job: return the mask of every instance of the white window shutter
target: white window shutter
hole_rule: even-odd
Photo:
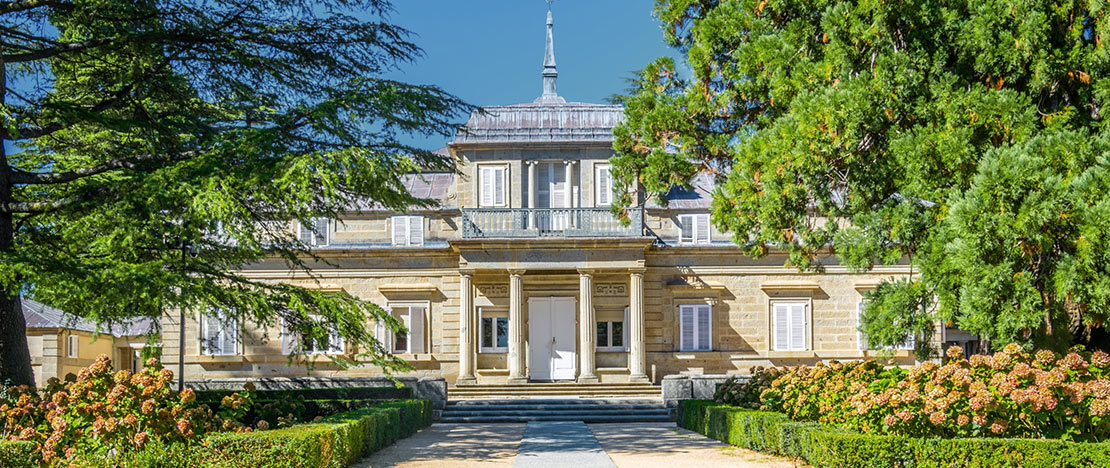
[[[710,344],[711,340],[711,309],[709,305],[700,305],[695,308],[697,315],[697,350],[704,351],[709,351],[711,348]]]
[[[318,217],[313,220],[314,224],[315,237],[314,238],[314,245],[319,246],[325,246],[329,245],[330,237],[329,222],[329,218],[323,217]]]
[[[790,349],[789,342],[789,312],[790,306],[787,304],[774,304],[773,309],[773,350],[778,351],[785,351]]]
[[[328,345],[329,347],[328,352],[336,354],[341,354],[345,352],[344,340],[342,336],[340,335],[338,326],[333,325],[329,328]]]
[[[422,246],[424,242],[424,218],[421,216],[412,216],[408,218],[408,246]]]
[[[221,354],[230,355],[238,354],[238,328],[237,323],[225,315],[223,318],[226,321],[223,325],[222,341],[221,346]]]
[[[790,338],[791,350],[803,350],[807,349],[806,344],[806,304],[793,304],[790,308]]]
[[[695,243],[700,244],[704,244],[709,243],[710,232],[709,219],[708,214],[701,214],[699,215],[693,216],[696,226],[695,231]]]
[[[610,170],[610,166],[599,166],[597,173],[597,204],[601,206],[606,206],[612,204],[612,186]]]
[[[693,306],[680,306],[680,350],[685,351],[694,350],[695,334],[695,329],[696,325],[695,318],[695,311]]]
[[[424,353],[424,321],[425,307],[409,307],[409,313],[410,317],[409,342],[410,353],[417,354]]]
[[[282,354],[292,354],[296,348],[298,340],[297,341],[296,333],[286,323],[284,319],[282,321],[281,333],[282,343]]]
[[[304,223],[298,223],[299,226],[298,239],[300,242],[306,245],[313,245],[314,238],[314,234],[312,230],[312,226]]]
[[[202,327],[202,354],[211,355],[218,354],[218,347],[220,344],[219,329],[214,318],[203,313],[201,317]]]
[[[505,188],[506,184],[505,175],[505,170],[502,166],[494,169],[494,186],[493,188],[494,192],[493,196],[494,200],[493,202],[495,206],[505,206]]]
[[[493,198],[493,174],[492,168],[486,167],[482,167],[480,170],[480,205],[485,206],[492,206],[494,201]]]
[[[392,244],[395,246],[405,246],[408,238],[408,224],[405,216],[395,216],[391,218],[392,230]]]

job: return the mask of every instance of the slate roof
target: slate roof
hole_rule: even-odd
[[[672,188],[664,197],[668,202],[668,208],[673,209],[709,209],[712,201],[712,191],[715,186],[714,178],[711,174],[705,173],[701,173],[694,177],[692,184],[692,189]],[[653,197],[646,205],[649,208],[663,208]]]
[[[435,200],[441,208],[451,207],[454,202],[455,180],[456,174],[449,172],[428,172],[430,173],[408,174],[403,177],[403,181],[408,192],[415,197]],[[353,211],[390,211],[377,202],[366,199],[358,199],[351,202],[349,208]],[[436,151],[444,151],[444,149]]]
[[[93,333],[98,332],[110,334],[117,337],[146,335],[154,326],[153,320],[149,318],[134,318],[127,324],[117,324],[105,325],[98,330],[97,324],[89,320],[72,315],[53,307],[48,306],[37,301],[25,298],[21,298],[22,309],[27,328],[59,328]]]
[[[513,143],[612,142],[612,130],[623,118],[623,107],[618,105],[551,102],[535,102],[501,106],[487,106],[473,112],[468,121],[457,133],[451,144]]]

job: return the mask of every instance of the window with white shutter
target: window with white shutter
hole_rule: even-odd
[[[395,332],[387,328],[383,322],[379,321],[375,323],[375,331],[377,339],[385,344],[390,352],[396,354],[418,354],[425,353],[424,344],[424,320],[428,305],[390,305],[389,309],[391,314],[404,325],[405,330]]]
[[[859,302],[857,305],[856,321],[857,329],[857,337],[859,349],[864,350],[875,349],[868,346],[866,334],[861,331],[862,321],[861,317],[868,303],[864,300]],[[915,341],[912,334],[907,336],[904,342],[894,347],[895,350],[913,350]]]
[[[311,218],[310,224],[299,223],[298,238],[301,243],[311,247],[321,247],[329,245],[330,237],[330,233],[329,228],[330,222],[329,218],[323,217]]]
[[[202,314],[200,318],[201,326],[201,354],[217,356],[238,354],[238,325],[225,311],[221,310],[206,314]]]
[[[506,206],[507,192],[506,167],[499,165],[488,165],[486,166],[479,166],[479,204],[483,207],[501,207]]]
[[[711,351],[711,331],[712,327],[711,308],[709,304],[692,304],[679,306],[680,324],[680,351]]]
[[[699,244],[708,244],[710,241],[710,231],[709,214],[704,213],[698,214],[686,214],[678,216],[679,239],[679,243],[688,245]]]
[[[311,355],[334,354],[341,354],[345,352],[345,342],[336,324],[329,324],[327,334],[319,338],[308,337],[301,335],[287,326],[283,319],[282,328],[282,354],[291,354],[299,348],[300,352]],[[320,321],[321,317],[313,315],[309,317],[316,322]]]
[[[424,216],[395,216],[391,217],[392,231],[392,244],[395,246],[403,246],[418,247],[424,244]]]
[[[808,302],[773,302],[772,307],[772,327],[773,351],[800,351],[807,350],[806,342],[808,327],[807,310]]]
[[[595,181],[595,198],[597,206],[610,206],[613,202],[613,189],[611,173],[611,166],[607,165],[598,165],[596,170]]]
[[[77,358],[79,355],[78,342],[79,344],[79,337],[73,334],[67,335],[67,357],[72,358]]]

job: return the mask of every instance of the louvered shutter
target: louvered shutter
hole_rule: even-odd
[[[314,235],[312,230],[312,226],[304,223],[298,223],[299,225],[298,239],[302,243],[309,246],[313,245]]]
[[[552,169],[553,165],[548,163],[542,163],[537,165],[536,198],[536,208],[548,208],[552,207]]]
[[[685,305],[680,307],[680,350],[685,351],[689,351],[694,350],[694,343],[696,338],[695,331],[696,324],[695,319],[695,311],[693,306],[687,306]]]
[[[709,305],[700,305],[695,308],[697,315],[697,345],[696,349],[700,351],[708,351],[712,348],[710,347],[711,337],[711,311]]]
[[[424,353],[424,321],[425,307],[409,307],[409,314],[410,317],[409,342],[410,353],[417,354]]]
[[[340,333],[337,325],[333,325],[329,328],[328,345],[329,347],[327,351],[334,354],[341,354],[345,352],[344,340]]]
[[[805,304],[793,304],[790,308],[790,338],[791,350],[806,350],[806,308]]]
[[[493,206],[493,191],[492,168],[486,167],[482,167],[480,170],[479,180],[480,188],[480,206]]]
[[[219,354],[220,338],[218,325],[213,317],[202,314],[201,318],[202,322],[202,354],[211,355]]]
[[[600,206],[606,206],[612,204],[612,184],[609,166],[599,166],[597,174],[597,204]]]
[[[408,218],[408,246],[422,246],[424,241],[424,218],[421,216],[412,216]]]
[[[237,354],[238,342],[238,324],[225,314],[222,318],[223,319],[222,328],[222,340],[220,354],[229,355]]]
[[[709,242],[710,232],[709,219],[709,215],[697,215],[693,217],[696,225],[695,230],[695,243],[700,244],[705,244]]]
[[[405,246],[408,238],[408,224],[405,216],[395,216],[391,218],[392,228],[392,244],[395,246]]]
[[[330,238],[329,219],[327,218],[321,217],[314,219],[314,235],[315,233],[314,241],[316,246],[328,246]]]
[[[298,342],[296,334],[283,318],[281,330],[282,348],[282,354],[292,354],[296,348]]]
[[[774,304],[773,309],[773,349],[776,351],[785,351],[790,349],[789,342],[789,324],[790,308],[789,304]]]
[[[865,334],[861,331],[862,322],[861,317],[864,310],[865,310],[866,304],[865,302],[859,302],[857,305],[857,312],[856,316],[857,328],[857,338],[858,348],[861,350],[867,350],[868,347]]]
[[[678,217],[679,229],[679,243],[692,243],[694,238],[694,224],[692,215],[682,215]]]
[[[550,182],[551,186],[550,191],[550,208],[568,208],[566,205],[566,191],[567,187],[565,171],[560,169],[556,164],[549,165],[551,173]]]
[[[503,167],[494,168],[494,192],[493,197],[495,206],[504,206],[505,202],[504,198],[506,192],[505,187],[506,183],[505,176],[505,170]]]

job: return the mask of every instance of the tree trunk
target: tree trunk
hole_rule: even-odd
[[[27,385],[34,387],[35,383],[26,336],[26,325],[19,296],[6,291],[0,291],[0,384]],[[6,138],[0,138],[0,207],[5,208],[0,211],[0,253],[6,254],[11,252],[14,247],[14,233],[13,215],[6,209],[12,201],[12,187],[9,176],[10,171],[6,153]],[[0,59],[0,106],[5,105],[6,91],[6,64]]]

